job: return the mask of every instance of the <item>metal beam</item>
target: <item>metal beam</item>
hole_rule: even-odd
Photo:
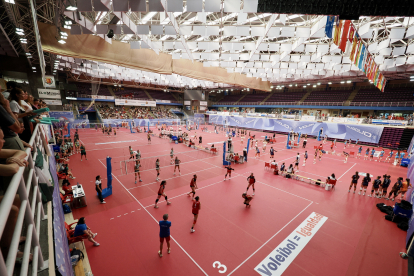
[[[16,53],[17,57],[19,57],[19,55],[15,48],[13,44],[10,40],[8,36],[3,28],[1,22],[0,24],[0,29],[3,34],[4,35],[11,46],[14,52]]]

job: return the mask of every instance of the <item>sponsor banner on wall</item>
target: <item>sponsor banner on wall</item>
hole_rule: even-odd
[[[206,101],[200,101],[200,106],[207,106],[208,104],[208,102]]]
[[[74,121],[74,117],[73,112],[67,111],[49,111],[49,116],[60,120],[61,121],[67,121],[72,122]]]
[[[156,107],[156,102],[154,101],[135,100],[124,99],[115,99],[115,105],[134,106],[145,106]]]
[[[72,124],[72,128],[88,128],[90,127],[89,122],[89,120],[85,119],[81,120],[78,119],[74,120]]]
[[[184,101],[184,105],[189,105],[190,106],[191,105],[191,101]]]
[[[328,218],[320,214],[314,212],[309,216],[284,240],[262,261],[255,267],[255,271],[264,276],[281,276],[293,261],[305,247],[327,220]]]
[[[46,75],[45,74],[43,83],[45,88],[55,88],[56,86],[55,79],[53,75]]]
[[[206,110],[206,107],[204,106],[200,106],[200,111],[202,111]]]
[[[324,131],[330,138],[343,139],[351,139],[354,141],[358,139],[362,142],[374,143],[378,143],[384,127],[379,126],[347,124],[324,122],[308,122],[304,121],[282,120],[267,118],[253,118],[236,116],[232,117],[230,116],[210,115],[209,117],[210,123],[221,124],[225,122],[231,126],[273,131],[282,132],[288,132],[292,130],[299,133],[317,136],[320,129],[323,127]]]
[[[113,96],[107,96],[95,95],[91,95],[91,98],[94,99],[102,99],[113,100],[116,98]]]
[[[373,119],[372,122],[372,124],[382,124],[399,125],[407,125],[408,121],[396,120],[385,120],[377,119]]]
[[[282,118],[291,119],[295,119],[295,115],[284,114],[283,116],[282,114]]]
[[[314,116],[308,116],[304,115],[306,116],[301,116],[301,120],[306,121],[315,121],[316,117]]]
[[[114,127],[119,126],[120,126],[122,122],[133,122],[132,126],[136,126],[147,127],[149,122],[150,127],[151,126],[160,125],[164,124],[169,125],[177,125],[180,121],[180,119],[130,119],[104,119],[103,121],[105,125],[109,124]]]
[[[350,123],[361,124],[363,120],[364,119],[359,118],[355,118],[337,117],[328,117],[328,121],[330,122],[345,123]]]
[[[44,102],[48,105],[62,105],[62,101],[60,100],[56,100],[44,99]]]
[[[39,98],[46,99],[44,98],[53,99],[61,99],[61,97],[60,90],[52,89],[44,89],[38,88],[38,90]]]
[[[157,100],[156,98],[156,103],[171,103],[171,101],[169,100]]]

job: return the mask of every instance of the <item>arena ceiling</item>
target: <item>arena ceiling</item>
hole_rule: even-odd
[[[326,16],[320,13],[331,9],[306,4],[314,1],[296,1],[289,5],[285,1],[241,0],[170,0],[166,1],[122,0],[99,0],[77,1],[77,11],[66,10],[69,5],[75,6],[74,0],[67,1],[37,1],[39,21],[56,24],[61,30],[69,32],[73,35],[88,34],[97,36],[109,43],[114,40],[129,44],[132,49],[149,48],[158,53],[166,53],[171,55],[173,59],[185,59],[202,62],[204,67],[223,67],[230,73],[244,74],[249,77],[271,82],[275,86],[279,84],[296,83],[325,83],[343,80],[366,81],[365,74],[352,64],[349,58],[349,53],[342,53],[325,34]],[[411,7],[400,14],[395,7],[389,10],[390,16],[384,16],[384,10],[375,10],[379,16],[361,16],[352,22],[387,79],[405,79],[414,74],[414,17],[407,17],[411,11]],[[95,77],[112,77],[118,81],[123,78],[123,74],[105,75],[109,66],[98,64],[94,71],[79,67],[81,63],[95,63],[93,61],[70,59],[48,54],[48,65],[59,70],[70,70],[75,74],[83,74]],[[149,72],[139,72],[131,70],[129,79],[141,79],[152,83],[162,81],[169,86],[214,88],[229,86],[222,83],[205,82],[200,80],[165,77]],[[336,12],[348,18],[355,18],[345,8]],[[2,5],[25,5],[16,0],[16,4],[4,3]],[[112,38],[108,38],[107,34],[110,29],[114,34]],[[301,13],[287,13],[290,11],[301,11]],[[345,5],[348,1],[342,1],[340,5]]]

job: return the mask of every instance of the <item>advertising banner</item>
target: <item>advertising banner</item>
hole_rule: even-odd
[[[301,117],[302,122],[303,121],[315,121],[316,117],[314,116],[305,116],[307,115]]]
[[[105,125],[109,125],[109,124],[113,127],[115,127],[119,125],[123,122],[129,122],[133,121],[135,125],[136,126],[147,127],[149,122],[150,127],[151,126],[160,125],[164,124],[169,125],[175,125],[179,124],[180,120],[180,119],[130,119],[104,119],[103,121]]]
[[[351,139],[354,141],[358,139],[362,142],[374,143],[378,143],[383,130],[383,126],[372,126],[322,122],[324,123],[316,122],[297,121],[287,120],[280,120],[269,118],[246,118],[238,116],[231,116],[209,115],[209,123],[221,124],[225,123],[231,126],[273,131],[282,132],[288,132],[291,130],[305,134],[317,136],[320,129],[323,127],[324,131],[330,138],[343,139]]]
[[[61,121],[67,121],[72,122],[74,121],[74,117],[73,112],[67,111],[50,111],[49,114],[50,117],[53,117],[60,120]]]
[[[190,106],[191,105],[191,101],[184,101],[184,105],[186,105]]]
[[[372,124],[378,124],[401,125],[407,125],[408,121],[398,120],[385,120],[377,119],[373,119],[372,122]]]
[[[200,106],[207,106],[208,104],[208,102],[206,101],[200,101]]]
[[[44,102],[48,105],[62,105],[62,101],[60,100],[56,100],[44,99]]]
[[[126,99],[115,99],[115,105],[133,106],[145,106],[156,107],[156,102],[154,101],[133,100]]]
[[[60,90],[52,89],[44,89],[38,88],[38,92],[39,98],[45,99],[43,98],[50,99],[61,99],[61,97]]]
[[[156,98],[156,103],[171,103],[171,101],[169,100],[157,100]]]
[[[91,98],[94,99],[104,99],[113,100],[116,98],[113,96],[105,96],[95,95],[91,95]]]

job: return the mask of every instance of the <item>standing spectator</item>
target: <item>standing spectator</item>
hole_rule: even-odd
[[[9,98],[10,102],[10,108],[15,115],[23,125],[24,127],[23,133],[19,134],[20,139],[26,142],[29,142],[31,136],[31,132],[30,123],[28,116],[31,116],[36,114],[31,111],[26,111],[23,107],[21,102],[25,100],[25,95],[24,91],[18,88],[16,88],[11,90]]]
[[[97,177],[96,175],[96,180],[95,185],[96,185],[95,187],[98,194],[98,197],[101,203],[101,204],[105,204],[106,203],[104,199],[103,198],[102,193],[101,178],[99,174]]]
[[[167,251],[169,255],[171,251],[170,246],[170,231],[171,223],[172,222],[168,221],[168,214],[164,214],[163,216],[163,220],[161,221],[159,221],[160,230],[159,234],[160,238],[160,249],[158,252],[158,253],[160,257],[164,256],[162,255],[164,238],[167,244]]]
[[[4,144],[4,148],[11,149],[24,150],[25,145],[30,146],[26,143],[23,143],[17,135],[16,133],[23,133],[23,127],[18,120],[10,108],[9,101],[4,98],[2,93],[0,95],[0,116],[1,118],[0,123],[0,127],[3,130],[5,143]]]

